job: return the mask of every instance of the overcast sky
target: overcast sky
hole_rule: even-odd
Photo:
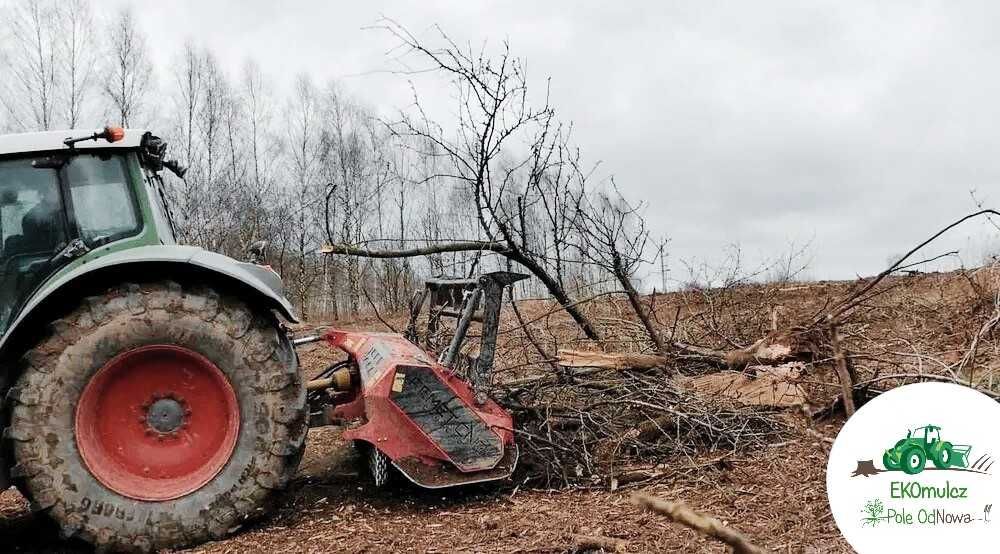
[[[249,57],[278,81],[289,85],[297,74],[308,71],[318,83],[334,78],[355,97],[386,113],[411,99],[406,80],[377,71],[388,66],[386,52],[396,44],[389,35],[364,29],[385,14],[424,37],[435,22],[460,42],[509,41],[514,53],[526,59],[536,87],[552,77],[552,100],[561,119],[574,121],[576,140],[587,158],[614,175],[623,193],[648,204],[647,216],[655,233],[670,236],[672,277],[684,280],[683,260],[719,260],[725,245],[738,242],[751,261],[786,251],[790,242],[812,241],[811,278],[846,278],[879,272],[889,256],[903,252],[950,221],[974,209],[970,188],[989,204],[1000,204],[1000,77],[998,73],[1000,4],[944,2],[546,2],[421,1],[417,2],[297,2],[200,0],[133,3],[140,23],[153,42],[157,68],[164,68],[187,40],[207,46],[234,75]],[[927,251],[927,257],[959,247],[967,265],[977,264],[991,238],[987,224],[974,222]],[[424,95],[447,95],[444,82],[421,83]]]

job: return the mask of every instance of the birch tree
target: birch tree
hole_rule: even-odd
[[[12,4],[9,10],[11,39],[5,54],[6,67],[4,72],[3,89],[0,99],[8,115],[10,126],[17,130],[50,130],[56,122],[57,50],[54,25],[55,9],[53,3],[42,0],[21,0]]]
[[[110,23],[105,34],[106,40],[106,57],[108,62],[103,83],[103,91],[110,104],[110,110],[117,123],[125,127],[141,124],[145,102],[150,93],[149,89],[152,83],[152,65],[148,57],[146,39],[136,25],[132,12],[124,8]]]

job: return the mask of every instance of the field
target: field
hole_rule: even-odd
[[[571,552],[621,549],[630,552],[727,552],[724,546],[655,514],[641,511],[630,499],[639,492],[682,502],[744,532],[757,544],[776,552],[831,553],[852,551],[836,530],[825,496],[826,454],[844,419],[837,380],[829,359],[818,357],[795,382],[805,394],[802,402],[790,407],[767,409],[767,416],[782,424],[782,434],[763,447],[707,450],[678,456],[627,460],[644,476],[610,485],[602,481],[559,487],[517,477],[501,485],[426,492],[400,483],[387,490],[374,490],[361,478],[354,448],[340,441],[336,429],[312,429],[301,470],[276,515],[248,525],[232,538],[189,550],[208,553],[261,551],[278,552]],[[843,343],[850,356],[858,402],[886,388],[917,379],[965,379],[992,391],[998,358],[995,332],[986,325],[996,311],[994,271],[893,277],[842,326]],[[657,322],[689,342],[723,347],[725,336],[739,346],[771,329],[808,319],[836,297],[849,293],[857,282],[745,286],[721,291],[688,290],[655,298]],[[62,543],[44,519],[30,514],[26,501],[13,489],[0,494],[0,543],[7,552],[86,552],[85,545]],[[519,306],[544,348],[596,348],[600,346],[580,340],[562,314],[552,314],[544,301],[528,301]],[[544,371],[505,310],[499,374],[503,380]],[[603,345],[605,350],[641,352],[640,334],[609,300],[592,305],[590,314],[616,342]],[[312,345],[301,353],[305,372],[314,374],[337,356],[323,345]],[[710,375],[714,370],[678,358],[676,368],[683,378]],[[379,329],[382,324],[375,319],[336,323],[344,328]],[[387,317],[388,324],[399,327],[400,317]]]
[[[509,485],[500,489],[484,487],[472,490],[428,492],[408,487],[379,492],[360,483],[352,449],[338,441],[336,433],[326,430],[313,430],[299,476],[277,516],[249,527],[230,539],[197,547],[188,552],[225,553],[260,551],[284,553],[325,552],[564,552],[583,551],[574,535],[601,536],[625,540],[628,552],[726,552],[722,546],[633,506],[629,496],[638,490],[666,498],[683,499],[692,507],[715,515],[778,552],[851,552],[835,528],[825,498],[825,442],[804,433],[768,450],[746,455],[711,455],[699,460],[686,460],[663,464],[664,477],[655,485],[628,487],[615,492],[583,490],[516,490]],[[43,519],[31,516],[23,499],[13,489],[0,495],[0,539],[12,552],[89,552],[85,545],[70,545],[57,541]],[[836,422],[818,428],[825,435],[834,436]]]

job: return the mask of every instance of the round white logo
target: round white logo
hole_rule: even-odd
[[[892,389],[870,401],[845,423],[832,448],[827,469],[827,490],[833,516],[844,537],[859,554],[898,552],[947,552],[964,545],[997,545],[1000,538],[1000,404],[986,395],[964,386],[940,383],[920,383]]]

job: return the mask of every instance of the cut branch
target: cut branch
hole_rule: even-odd
[[[519,250],[510,247],[501,242],[460,241],[412,248],[393,250],[376,250],[344,244],[325,245],[320,248],[320,253],[345,255],[372,258],[402,258],[422,256],[450,252],[477,251],[489,251],[497,253],[525,268],[545,285],[547,289],[584,332],[588,339],[601,340],[595,327],[585,315],[576,307],[576,303],[569,297],[561,285],[539,264],[532,258]]]
[[[833,323],[831,317],[831,326],[830,330],[832,347],[838,376],[842,388],[843,402],[847,417],[851,417],[855,411],[855,405],[853,395],[854,384],[848,368],[846,358],[842,349],[841,344],[838,327]]]
[[[832,322],[839,321],[843,316],[861,303],[867,293],[888,276],[901,267],[905,261],[918,251],[929,244],[948,231],[966,221],[982,215],[995,215],[1000,216],[1000,212],[992,209],[984,209],[965,216],[953,222],[910,250],[889,267],[884,270],[865,285],[863,288],[838,302],[826,315],[822,315],[814,320],[813,325],[817,325],[825,319]]]
[[[448,243],[396,250],[376,250],[343,244],[324,245],[320,249],[320,253],[327,254],[336,254],[381,259],[414,257],[453,252],[480,251],[490,251],[502,254],[509,253],[509,249],[503,244],[498,242],[460,241]]]
[[[748,537],[739,531],[726,526],[716,518],[699,513],[678,502],[674,502],[637,494],[632,497],[633,503],[645,509],[665,516],[672,521],[682,524],[709,537],[720,541],[732,547],[735,554],[768,554],[767,550],[753,544]]]

